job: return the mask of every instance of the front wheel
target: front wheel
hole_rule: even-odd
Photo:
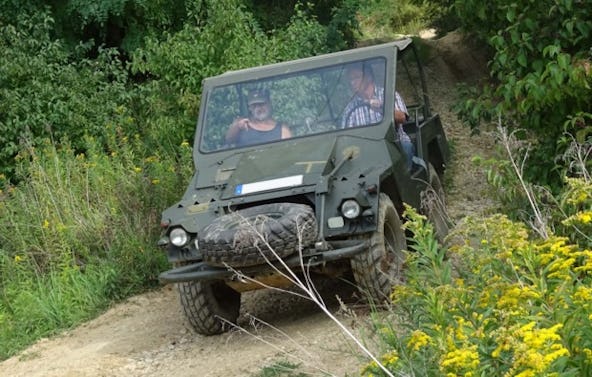
[[[385,194],[381,193],[379,199],[377,229],[370,237],[370,246],[366,252],[354,256],[351,260],[351,265],[354,278],[362,292],[368,295],[371,301],[379,303],[389,298],[393,285],[403,280],[402,272],[405,259],[404,251],[407,247],[405,234],[402,228],[402,224],[398,214],[390,198]]]
[[[233,322],[234,324],[239,316],[240,302],[240,293],[227,286],[223,281],[193,281],[178,283],[177,288],[179,292],[181,304],[185,315],[188,321],[196,332],[203,335],[216,335],[228,330]]]

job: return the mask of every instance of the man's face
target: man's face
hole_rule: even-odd
[[[348,73],[348,77],[350,85],[353,90],[358,93],[362,93],[367,87],[369,83],[368,77],[364,77],[364,74],[362,70],[353,68]]]
[[[265,102],[261,103],[254,103],[248,106],[254,120],[260,121],[264,121],[271,118],[271,107],[269,102]]]

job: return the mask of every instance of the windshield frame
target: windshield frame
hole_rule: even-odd
[[[234,153],[250,148],[265,148],[268,143],[243,146],[239,147],[210,150],[204,150],[201,143],[205,129],[208,103],[214,90],[221,87],[233,85],[252,83],[260,81],[268,81],[274,78],[282,78],[295,77],[300,74],[317,70],[326,69],[356,62],[374,59],[378,59],[385,62],[384,77],[383,82],[384,88],[395,88],[395,82],[396,62],[398,49],[407,47],[411,42],[410,40],[402,40],[385,44],[350,50],[264,66],[229,72],[203,80],[203,91],[194,142],[194,154],[200,156],[223,153]],[[384,128],[393,124],[392,111],[385,111],[381,121],[370,125],[348,128],[331,130],[310,135],[296,137],[289,139],[282,139],[271,142],[271,144],[309,137],[324,135],[328,133],[346,133],[363,137],[377,138],[384,137]],[[394,93],[387,89],[384,94],[384,109],[394,108]]]

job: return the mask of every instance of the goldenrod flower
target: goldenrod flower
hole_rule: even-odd
[[[408,348],[414,351],[418,351],[421,348],[430,344],[432,340],[430,336],[420,330],[416,330],[412,332],[411,337],[408,342],[407,345]]]
[[[479,356],[477,350],[477,345],[471,345],[466,348],[456,349],[445,354],[439,365],[443,371],[450,372],[454,372],[466,374],[462,372],[469,372],[476,369],[479,365]]]
[[[577,216],[577,220],[583,224],[587,224],[591,222],[592,220],[592,212],[590,211],[586,211],[588,212],[583,212],[578,214]]]
[[[382,356],[382,363],[386,366],[394,364],[400,359],[396,350],[394,350],[387,353]]]

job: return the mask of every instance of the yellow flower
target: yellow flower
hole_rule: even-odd
[[[468,348],[456,349],[445,354],[440,363],[441,370],[448,372],[469,372],[476,369],[479,365],[479,357],[477,349],[477,345],[470,345]]]
[[[580,305],[585,304],[591,301],[592,299],[592,288],[590,288],[583,286],[578,286],[572,296],[572,298],[576,304]]]
[[[420,330],[416,330],[412,332],[411,337],[408,342],[407,345],[408,348],[414,351],[418,351],[421,348],[430,344],[432,340],[430,336],[427,335],[427,334]]]
[[[14,261],[17,263],[21,262],[22,261],[22,257],[18,255],[15,255],[14,257]]]
[[[181,144],[181,147],[189,147],[189,143],[188,142],[184,140]]]
[[[158,179],[154,179],[151,181],[153,185],[155,185],[159,184],[160,180]]]
[[[42,225],[42,227],[46,229],[49,228],[50,223],[49,222],[47,219],[45,219]]]
[[[592,212],[588,211],[587,212],[583,212],[578,214],[577,218],[581,223],[586,224],[590,223],[592,220]]]
[[[142,168],[138,167],[134,167],[134,172],[138,173],[142,172]]]
[[[396,350],[394,350],[387,353],[382,356],[382,363],[386,366],[391,365],[389,364],[394,364],[400,359]]]

